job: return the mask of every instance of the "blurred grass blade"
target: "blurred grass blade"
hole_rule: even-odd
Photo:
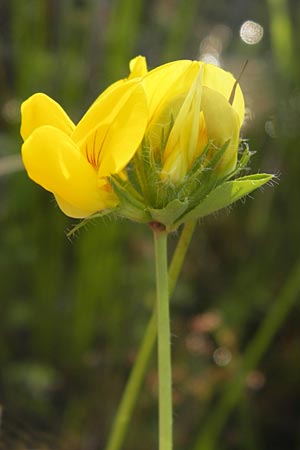
[[[245,378],[249,371],[255,369],[269,347],[275,335],[290,312],[299,296],[300,286],[300,262],[298,262],[291,273],[286,283],[277,299],[274,303],[273,308],[267,313],[263,322],[247,348],[244,355],[241,369],[226,387],[220,400],[202,427],[202,431],[199,436],[193,450],[215,450],[218,438],[229,416],[239,401],[245,385]]]
[[[288,4],[287,0],[268,0],[270,23],[270,27],[271,41],[278,68],[283,78],[289,78],[294,74],[295,68],[295,60],[294,43],[292,29],[291,19],[289,15]]]
[[[106,59],[107,81],[111,83],[116,78],[123,75],[128,71],[128,67],[129,59],[136,55],[135,45],[141,24],[142,23],[141,16],[144,10],[144,0],[114,0],[112,8],[110,22],[107,28],[108,32],[106,38]]]
[[[169,34],[163,55],[162,60],[165,61],[169,61],[177,58],[184,53],[185,46],[189,37],[191,33],[192,25],[197,14],[197,9],[200,3],[196,0],[191,0],[187,3],[186,0],[181,0],[179,3],[175,13],[174,20],[169,29],[170,30]]]

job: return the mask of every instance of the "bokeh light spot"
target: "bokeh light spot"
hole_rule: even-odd
[[[262,38],[264,33],[263,27],[259,24],[253,21],[247,20],[242,25],[240,29],[240,36],[243,41],[247,44],[251,45],[256,44],[261,41]]]
[[[223,367],[227,366],[230,362],[232,358],[232,355],[229,349],[225,347],[220,347],[216,349],[213,354],[213,359],[215,363],[219,366]]]

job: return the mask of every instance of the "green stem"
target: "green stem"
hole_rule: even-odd
[[[133,367],[127,383],[120,403],[114,421],[109,437],[107,445],[105,450],[120,450],[125,437],[133,410],[135,404],[143,381],[147,366],[155,344],[157,332],[157,325],[156,311],[154,311],[148,324],[139,350]],[[171,296],[175,288],[178,277],[188,248],[195,228],[196,222],[193,221],[185,224],[171,262],[169,272],[169,292]]]
[[[287,316],[299,295],[300,283],[300,263],[297,263],[282,291],[270,312],[266,316],[264,320],[245,352],[241,369],[233,379],[227,386],[219,402],[208,419],[202,427],[203,431],[198,438],[193,450],[215,450],[217,439],[228,417],[238,402],[245,386],[245,378],[248,372],[255,369],[263,356],[279,328]]]
[[[172,450],[172,384],[171,361],[170,323],[169,306],[168,276],[167,251],[167,232],[154,228],[153,231],[155,247],[156,274],[157,308],[158,353],[158,368],[159,390],[159,450]]]

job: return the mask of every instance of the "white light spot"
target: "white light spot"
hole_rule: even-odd
[[[214,65],[218,67],[220,67],[220,61],[217,57],[210,53],[204,53],[200,55],[200,60],[206,63]]]
[[[213,356],[214,362],[219,366],[223,366],[221,367],[227,366],[230,362],[232,358],[232,354],[231,354],[230,350],[225,347],[219,347],[214,351]]]
[[[253,21],[247,20],[249,21],[244,22],[240,29],[240,36],[243,41],[247,44],[251,45],[256,44],[261,41],[264,32],[263,27],[259,24]]]
[[[2,107],[2,115],[7,122],[12,123],[16,123],[19,121],[20,111],[20,102],[16,99],[12,98],[12,99],[7,100]]]
[[[270,137],[274,139],[275,137],[276,139],[276,130],[274,120],[270,119],[265,122],[265,131],[269,136]]]

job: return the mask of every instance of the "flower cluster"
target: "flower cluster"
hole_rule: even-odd
[[[272,176],[263,174],[235,178],[248,162],[250,152],[245,144],[239,162],[240,130],[244,115],[244,99],[239,85],[231,74],[215,66],[197,61],[182,60],[163,65],[148,72],[145,58],[140,56],[130,61],[130,74],[128,78],[114,83],[99,96],[76,126],[59,105],[45,94],[35,94],[22,104],[22,117],[21,134],[24,140],[22,151],[23,162],[30,178],[54,194],[59,207],[66,215],[76,218],[88,218],[100,214],[115,214],[145,223],[153,221],[159,222],[171,230],[176,228],[182,223],[211,213],[230,204],[268,181]]]

